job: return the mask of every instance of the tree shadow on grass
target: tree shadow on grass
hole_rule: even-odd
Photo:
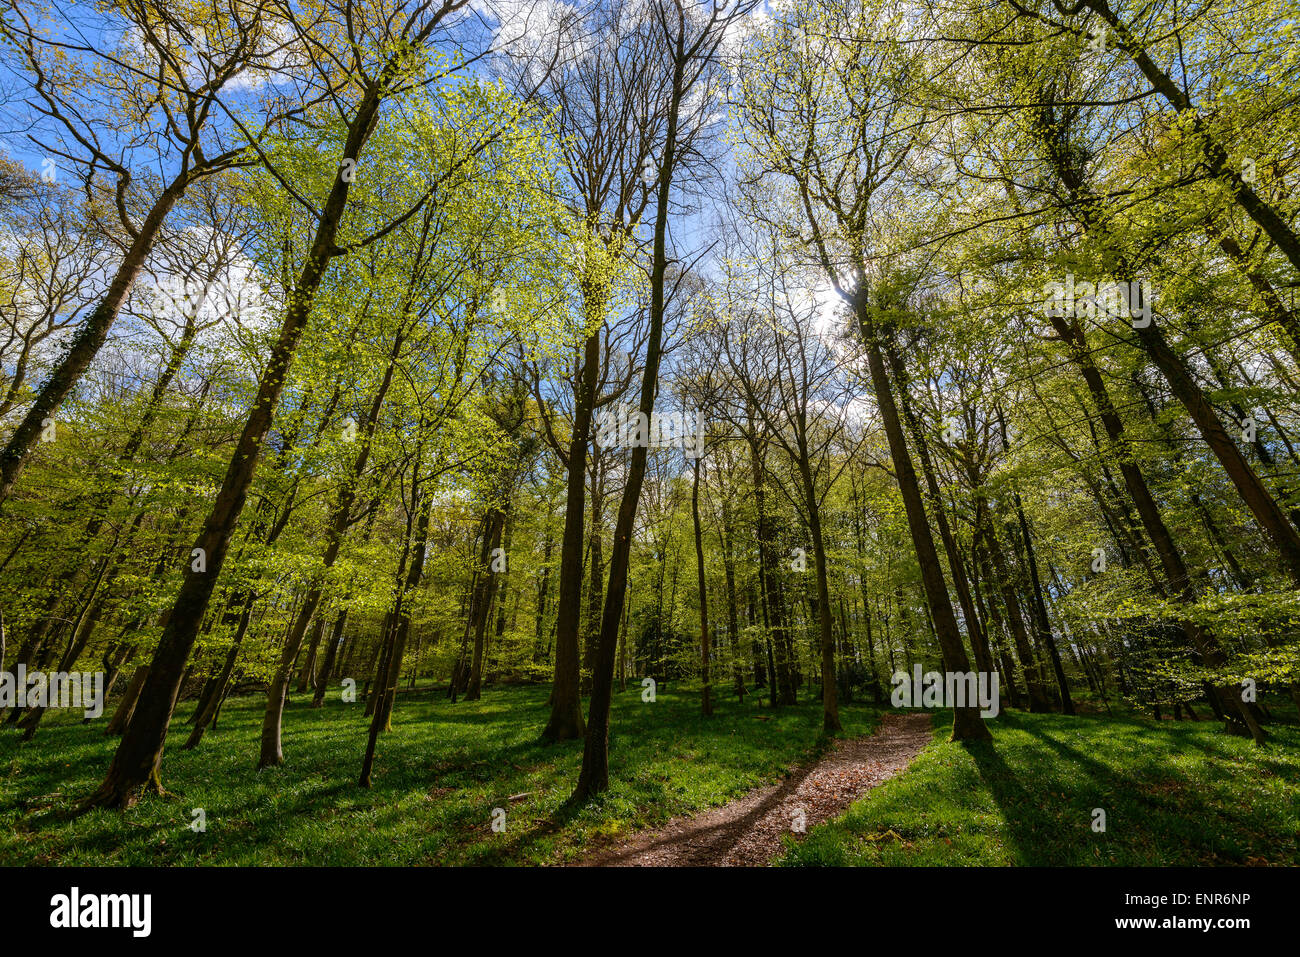
[[[1176,766],[1168,753],[1183,754],[1194,750],[1230,763],[1231,752],[1197,742],[1191,737],[1196,728],[1139,728],[1135,731],[1166,737],[1169,752],[1149,749],[1133,774],[1106,764],[1086,754],[1041,727],[1024,727],[1025,731],[1062,757],[1083,770],[1097,783],[1097,792],[1108,804],[1108,828],[1113,832],[1117,825],[1124,829],[1124,844],[1133,849],[1144,849],[1185,859],[1181,863],[1242,861],[1251,847],[1255,825],[1243,808],[1235,804],[1210,801],[1199,783]]]
[[[1014,851],[1014,863],[1033,865],[1046,863],[1040,855],[1042,821],[1039,816],[1036,800],[1017,782],[1017,774],[998,752],[996,743],[988,741],[963,741],[959,744],[972,758],[980,775],[1001,812],[1006,829],[1006,837]]]
[[[1098,852],[1109,843],[1107,832],[1093,831],[1093,812],[1098,807],[1107,812],[1110,824],[1132,799],[1162,810],[1169,803],[1147,797],[1142,788],[1153,780],[1167,781],[1175,777],[1189,782],[1171,766],[1149,755],[1148,762],[1161,764],[1161,773],[1138,779],[1067,744],[1045,729],[1040,721],[1020,721],[1010,713],[1002,718],[1004,726],[1027,734],[1055,752],[1063,763],[1044,762],[1028,769],[1014,770],[998,751],[996,742],[963,743],[1002,813],[1015,854],[1015,863],[1035,866],[1050,865],[1080,866],[1102,863]],[[1149,844],[1154,842],[1130,837],[1125,842]],[[1136,815],[1125,814],[1126,825],[1133,826]],[[1019,783],[1031,774],[1029,789]],[[1127,730],[1121,727],[1113,730],[1122,733]],[[1141,728],[1132,730],[1140,736]]]

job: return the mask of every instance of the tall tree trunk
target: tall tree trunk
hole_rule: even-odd
[[[808,527],[813,544],[817,602],[817,614],[821,659],[823,711],[823,732],[831,733],[841,729],[838,708],[838,688],[835,678],[835,652],[833,630],[833,609],[830,601],[826,552],[821,522],[821,514],[805,441],[801,440],[798,466],[804,492],[805,503],[808,511]]]
[[[550,563],[553,551],[553,540],[550,517],[548,513],[540,578],[537,588],[537,603],[534,636],[534,649],[532,659],[535,664],[541,663],[546,635],[546,627],[550,579]]]
[[[541,736],[544,741],[552,742],[582,737],[585,729],[581,711],[579,629],[581,618],[582,572],[584,538],[586,459],[599,375],[600,355],[600,338],[598,329],[589,336],[585,345],[580,386],[577,395],[568,455],[568,480],[564,530],[562,535],[555,645],[555,663],[550,715]]]
[[[391,729],[391,720],[402,662],[411,624],[408,598],[421,583],[427,552],[428,530],[433,501],[432,494],[424,494],[422,505],[418,473],[422,456],[417,452],[412,480],[411,510],[419,509],[413,530],[408,523],[406,552],[412,555],[391,613],[393,626],[385,678],[371,723],[359,781],[361,787],[370,787],[379,731]]]
[[[590,677],[594,664],[595,647],[600,624],[600,611],[603,598],[603,519],[602,514],[604,491],[603,484],[603,468],[598,462],[593,475],[591,502],[591,526],[589,532],[587,607],[584,636],[582,688],[587,693],[590,689]]]
[[[733,673],[736,693],[743,704],[746,691],[742,662],[744,656],[739,629],[734,556],[733,551],[733,533],[730,510],[729,500],[724,494],[722,504],[722,526],[719,533],[724,568],[728,621],[728,632],[730,637],[733,657]]]
[[[867,355],[870,376],[888,441],[897,481],[903,498],[909,529],[922,575],[922,581],[936,633],[946,666],[955,671],[969,671],[969,660],[963,645],[930,529],[920,488],[907,445],[882,353],[880,340],[863,291],[858,291],[854,301],[856,317]],[[954,708],[952,740],[988,740],[991,735],[981,716],[977,703]]]
[[[698,589],[701,638],[701,703],[702,713],[706,716],[712,715],[710,663],[710,638],[708,620],[708,597],[704,558],[703,541],[699,507],[700,467],[700,459],[698,455],[693,461],[692,512],[694,540],[697,562],[697,585]]]
[[[899,389],[899,406],[917,449],[917,453],[953,579],[954,585],[967,627],[977,668],[988,675],[996,670],[985,634],[975,609],[961,556],[947,519],[926,439],[911,405],[907,372],[892,336],[888,334],[884,342],[886,355]]]
[[[976,505],[976,523],[977,533],[984,543],[984,553],[992,568],[986,570],[986,577],[992,587],[995,583],[1001,593],[1014,648],[1021,665],[1028,691],[1030,711],[1034,713],[1049,712],[1051,708],[1039,664],[1033,653],[1014,582],[983,497],[978,497]]]
[[[788,618],[780,580],[777,574],[774,544],[775,538],[768,513],[765,489],[766,471],[758,440],[750,431],[747,436],[749,446],[754,490],[757,547],[759,551],[759,575],[765,620],[765,630],[771,645],[769,649],[769,666],[773,705],[792,705],[796,703],[797,695],[788,653]]]
[[[617,637],[625,601],[632,532],[646,469],[648,450],[645,443],[638,443],[633,450],[617,515],[609,565],[607,593],[603,609],[581,769],[572,801],[583,801],[608,789],[608,733]],[[679,107],[685,92],[683,44],[679,33],[661,158],[654,227],[648,334],[638,410],[649,423],[657,390],[665,308],[666,244],[670,188],[675,159]]]
[[[199,744],[208,726],[214,717],[227,688],[236,663],[242,642],[249,626],[256,597],[249,593],[243,603],[243,607],[238,619],[237,629],[219,674],[213,681],[211,689],[207,697],[200,700],[196,708],[194,725],[182,749],[187,750],[192,749]]]
[[[313,697],[310,707],[319,708],[323,706],[324,700],[342,642],[349,609],[345,606],[339,611],[335,620],[322,665],[317,674]]]
[[[161,791],[160,766],[167,729],[183,675],[260,458],[260,454],[300,338],[313,310],[314,297],[336,248],[334,243],[347,201],[351,181],[340,168],[326,201],[308,257],[296,284],[281,329],[212,508],[194,545],[207,559],[201,570],[191,565],[184,578],[154,654],[136,712],[115,753],[104,781],[81,807],[130,807],[146,787]],[[358,158],[375,125],[386,84],[379,82],[365,92],[345,142],[343,155]]]
[[[484,647],[484,639],[493,602],[499,584],[499,576],[492,566],[491,556],[494,550],[500,547],[505,519],[505,510],[494,505],[489,511],[479,557],[480,573],[472,601],[471,616],[474,637],[469,682],[465,692],[465,700],[480,700],[481,693]]]

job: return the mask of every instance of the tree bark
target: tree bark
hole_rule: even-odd
[[[697,562],[697,584],[699,596],[699,605],[701,644],[701,706],[703,715],[708,716],[712,715],[710,663],[710,639],[708,617],[708,597],[704,558],[703,541],[699,507],[700,469],[700,460],[697,455],[693,464],[692,503],[692,512],[694,540]]]
[[[206,556],[205,570],[187,570],[153,657],[137,709],[115,753],[103,783],[82,804],[83,811],[95,807],[130,807],[147,787],[161,792],[160,766],[167,730],[184,671],[251,485],[262,447],[302,333],[313,311],[314,297],[336,248],[334,243],[347,201],[350,183],[339,170],[326,200],[311,248],[296,284],[281,329],[212,508],[194,545]],[[386,84],[381,82],[366,89],[344,145],[344,156],[358,158],[375,125]]]
[[[75,335],[68,350],[39,391],[31,407],[15,429],[0,455],[0,508],[4,504],[45,428],[45,421],[53,416],[107,340],[108,334],[146,261],[166,217],[184,192],[186,179],[178,176],[160,194],[142,222],[102,299]]]
[[[568,477],[565,522],[561,545],[555,644],[555,663],[550,716],[541,736],[544,741],[553,742],[583,737],[585,729],[581,711],[579,631],[581,616],[582,572],[584,537],[586,461],[599,373],[600,357],[600,340],[598,329],[588,337],[585,345],[580,388],[578,392],[568,454]]]
[[[898,483],[903,499],[910,533],[921,570],[924,589],[946,666],[955,671],[969,671],[969,660],[964,649],[930,529],[923,500],[886,369],[879,339],[864,290],[858,290],[854,299],[855,313],[863,343],[866,348],[870,376],[885,430]],[[989,740],[991,735],[979,712],[979,706],[969,704],[954,709],[952,740]]]

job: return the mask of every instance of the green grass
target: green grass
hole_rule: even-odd
[[[775,779],[818,746],[822,707],[807,694],[799,706],[774,713],[724,697],[711,720],[700,717],[697,690],[679,686],[644,704],[637,686],[615,698],[611,738],[611,791],[576,813],[564,810],[581,762],[581,741],[544,747],[535,740],[548,715],[546,687],[488,690],[481,701],[450,704],[425,692],[400,696],[392,732],[381,736],[372,789],[356,786],[368,726],[360,704],[331,703],[314,711],[297,695],[285,715],[284,767],[254,771],[264,697],[233,698],[197,750],[182,751],[190,706],[179,711],[163,761],[164,797],[150,797],[126,813],[99,811],[76,817],[69,813],[101,780],[117,741],[102,735],[106,717],[85,726],[73,714],[48,714],[35,741],[23,744],[13,730],[0,731],[0,864],[253,864],[366,865],[550,863],[573,857],[593,841],[664,822],[674,815],[712,806]],[[870,706],[844,707],[845,734],[867,734],[880,718]],[[207,832],[191,831],[191,809],[206,810]],[[491,831],[494,807],[508,810],[505,833]],[[532,792],[513,804],[506,799],[522,792]]]
[[[335,701],[314,712],[299,695],[285,716],[284,767],[255,772],[263,698],[254,696],[229,701],[219,726],[196,751],[180,751],[190,708],[181,709],[162,768],[167,797],[149,797],[129,812],[70,813],[101,779],[117,740],[103,736],[104,719],[85,726],[72,715],[51,712],[34,742],[23,743],[11,729],[0,732],[0,864],[539,864],[570,860],[595,843],[723,802],[772,780],[819,748],[820,704],[812,699],[774,714],[726,697],[710,720],[699,716],[697,689],[679,685],[642,704],[638,687],[616,696],[611,743],[611,791],[579,811],[564,808],[581,764],[581,743],[541,746],[535,738],[547,715],[546,687],[488,690],[481,701],[450,704],[426,691],[401,697],[391,732],[381,737],[372,790],[356,787],[367,722],[359,705]],[[1274,741],[1265,751],[1222,733],[1218,722],[1159,722],[1129,715],[1077,717],[1008,713],[993,722],[994,744],[969,747],[947,743],[949,715],[938,713],[934,740],[906,773],[883,784],[839,819],[813,829],[802,844],[791,844],[782,863],[798,865],[1131,865],[1300,863],[1300,727],[1284,719],[1270,726]],[[858,704],[842,709],[846,735],[867,734],[880,718],[876,709]],[[191,809],[206,809],[207,832],[191,831]],[[492,809],[507,810],[506,832],[491,831]],[[1107,811],[1106,832],[1092,831],[1092,809]]]
[[[1129,717],[1004,714],[992,723],[994,742],[967,746],[946,742],[950,724],[946,714],[937,718],[935,738],[906,773],[883,784],[838,819],[813,830],[803,844],[790,847],[780,863],[794,865],[1220,865],[1300,863],[1300,734],[1291,708],[1289,723],[1271,723],[1272,744],[1261,751],[1245,739],[1225,736],[1218,721],[1152,721]],[[1106,832],[1092,831],[1094,807],[1106,810]]]

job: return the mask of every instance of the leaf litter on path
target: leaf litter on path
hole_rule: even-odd
[[[932,738],[931,721],[928,714],[886,714],[876,734],[840,742],[815,760],[796,769],[779,783],[752,791],[724,805],[694,815],[675,818],[662,827],[630,836],[626,840],[598,849],[573,863],[582,866],[767,866],[782,851],[782,837],[792,833],[797,839],[810,828],[841,813],[875,786],[903,771]]]

